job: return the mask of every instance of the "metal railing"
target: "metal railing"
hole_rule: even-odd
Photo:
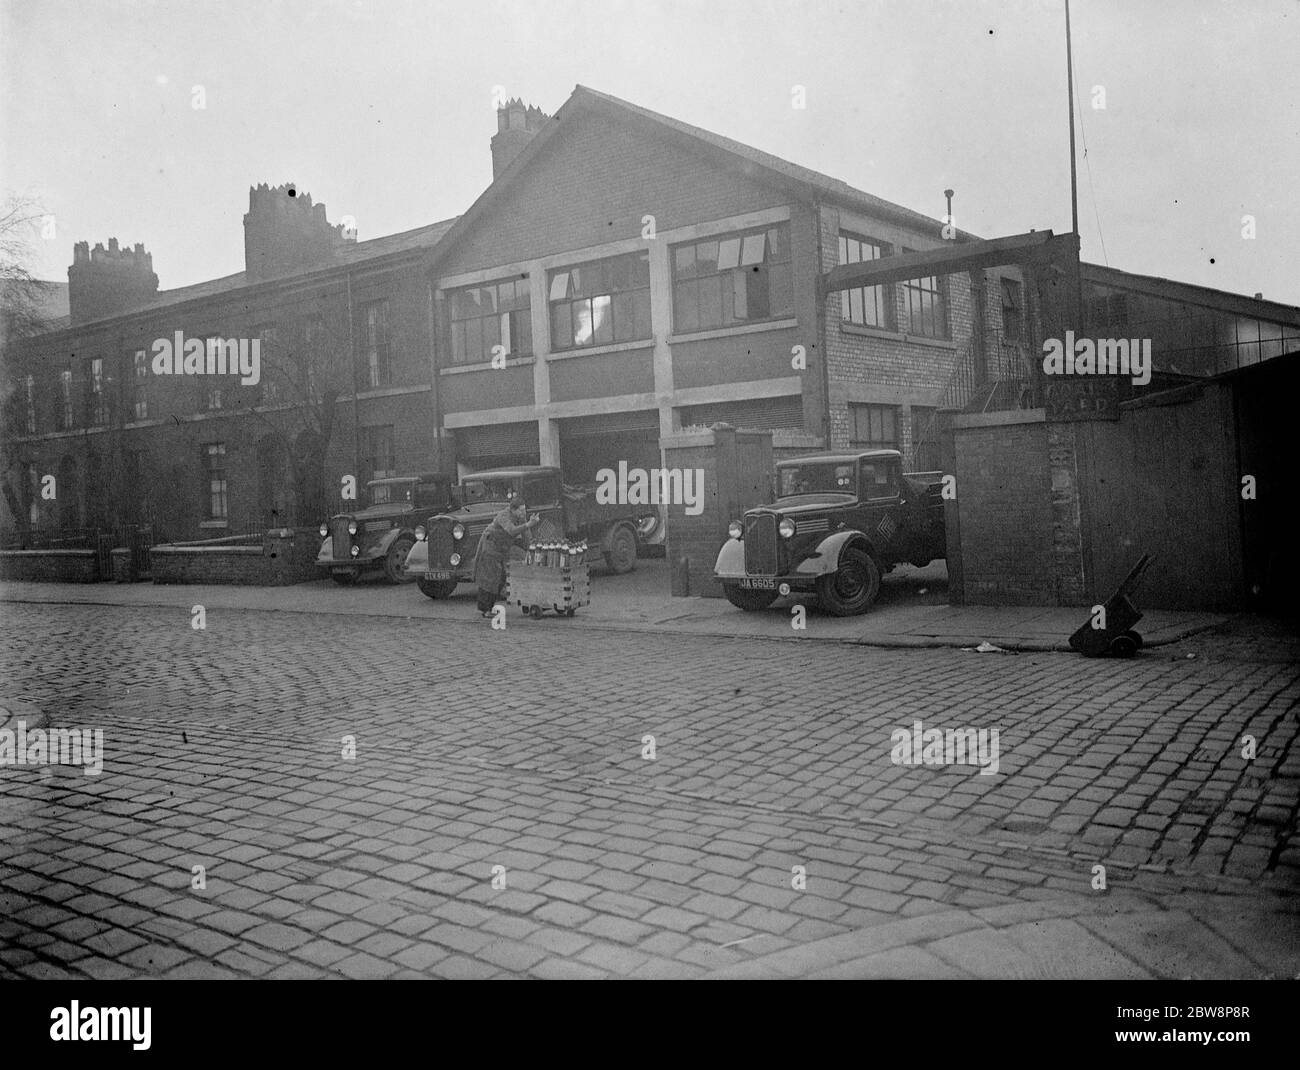
[[[148,575],[150,568],[149,550],[156,544],[155,531],[153,525],[127,525],[118,527],[104,527],[29,529],[7,533],[0,540],[0,550],[87,550],[95,552],[100,576],[106,578],[112,577],[112,550],[125,548],[130,551],[129,568],[132,577]]]
[[[912,444],[913,464],[932,458],[936,451],[941,414],[957,412],[991,412],[1033,407],[1036,402],[1028,358],[1027,342],[1019,340],[1008,340],[1000,330],[988,330],[982,339],[973,335],[960,349],[952,372],[939,398],[935,410],[921,434]]]

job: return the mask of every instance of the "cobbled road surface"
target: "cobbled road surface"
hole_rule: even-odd
[[[0,610],[0,696],[41,710],[52,726],[103,728],[106,757],[99,777],[72,766],[0,766],[0,975],[43,977],[698,976],[775,952],[896,921],[1045,901],[1098,899],[1093,866],[1106,865],[1111,895],[1295,894],[1300,855],[1296,832],[1300,753],[1295,746],[1300,669],[1287,661],[1193,660],[1149,650],[1133,661],[1089,661],[1066,654],[1001,654],[579,631],[559,619],[451,622],[214,610],[196,631],[187,612],[160,608],[5,605]],[[999,771],[891,763],[891,731],[922,725],[999,730]],[[965,975],[958,952],[919,972]],[[1102,919],[1091,927],[1104,943],[1123,945]],[[1258,740],[1255,759],[1241,757],[1246,734]]]

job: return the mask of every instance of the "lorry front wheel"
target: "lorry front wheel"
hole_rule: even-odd
[[[421,577],[417,579],[417,584],[421,593],[432,599],[444,599],[453,595],[458,585],[456,580],[440,581],[427,580]]]
[[[723,584],[724,595],[731,604],[747,612],[759,611],[766,608],[776,600],[778,592],[774,590],[753,590],[743,589],[733,584]]]
[[[637,557],[637,549],[635,532],[627,526],[620,526],[614,533],[610,544],[610,548],[604,555],[606,563],[610,570],[616,574],[624,574],[634,571]]]
[[[410,578],[403,575],[403,566],[407,556],[414,544],[414,539],[409,536],[402,536],[395,539],[383,561],[383,569],[388,582],[395,584],[410,582]]]
[[[836,572],[819,577],[817,581],[817,591],[822,607],[835,616],[849,616],[863,613],[876,600],[880,586],[880,571],[873,558],[863,550],[847,549],[842,554]]]

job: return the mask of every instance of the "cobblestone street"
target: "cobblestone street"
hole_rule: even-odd
[[[1285,660],[1191,659],[1148,652],[1134,661],[1091,661],[1061,653],[979,654],[949,649],[890,650],[825,643],[593,632],[511,615],[503,633],[483,622],[209,610],[204,631],[180,608],[7,604],[0,609],[0,696],[43,712],[50,726],[103,728],[106,758],[99,777],[72,766],[0,765],[0,973],[35,977],[202,976],[773,976],[1265,976],[1300,970],[1297,707],[1300,669]],[[999,771],[891,763],[891,732],[920,720],[927,727],[998,730]],[[1259,741],[1254,760],[1241,757],[1245,734]]]

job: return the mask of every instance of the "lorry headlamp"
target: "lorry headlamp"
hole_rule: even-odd
[[[779,523],[778,528],[779,534],[784,538],[788,539],[793,537],[795,533],[795,525],[793,521],[788,518],[783,518]]]
[[[415,528],[414,535],[417,541],[424,541],[428,535],[424,526],[421,525]]]
[[[453,539],[458,540],[463,539],[465,532],[463,525],[458,522],[453,525],[452,532]]]
[[[357,535],[358,527],[356,520],[350,520],[347,528],[349,535]]]
[[[729,536],[734,539],[740,539],[743,535],[743,527],[738,521],[732,521],[729,525],[728,530]]]
[[[453,567],[460,565],[462,559],[460,554],[456,553],[451,554],[449,559],[450,563]]]
[[[354,545],[351,548],[351,555],[355,557],[359,555],[360,550],[358,546]]]
[[[320,537],[324,538],[328,537],[329,531],[327,523],[321,522],[319,529]]]

